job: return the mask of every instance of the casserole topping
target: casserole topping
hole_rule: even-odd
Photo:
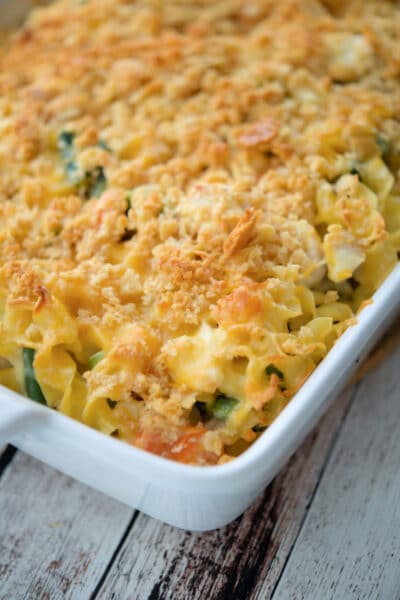
[[[234,0],[171,1],[145,0],[60,0],[47,7],[34,10],[21,30],[6,35],[0,53],[0,383],[117,438],[165,457],[198,465],[223,463],[242,452],[275,419],[396,264],[400,243],[400,195],[398,172],[400,165],[400,10],[393,1],[252,0],[249,4]]]

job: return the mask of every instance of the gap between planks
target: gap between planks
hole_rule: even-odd
[[[117,557],[137,518],[140,513],[136,510],[127,526],[125,531],[122,536],[120,541],[111,557],[109,562],[105,569],[94,590],[90,597],[90,600],[94,600],[97,596],[106,578],[108,573]]]
[[[17,450],[14,446],[8,445],[9,446],[4,446],[0,447],[0,478],[13,459],[17,451]]]

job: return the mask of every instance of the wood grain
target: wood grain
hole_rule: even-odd
[[[4,472],[0,480],[0,599],[5,600],[36,599],[45,600],[72,599],[81,600],[89,597],[109,562],[132,518],[133,511],[97,492],[59,473],[19,451]]]
[[[380,368],[365,379],[359,387],[355,399],[328,464],[303,527],[274,596],[276,600],[325,599],[346,600],[367,599],[392,600],[400,598],[400,406],[398,378],[398,367],[400,360],[400,347]],[[259,599],[268,597],[268,586],[264,585],[260,590]]]
[[[265,580],[268,589],[264,598],[268,597],[268,590],[272,590],[295,540],[324,465],[328,453],[354,392],[354,388],[347,391],[324,418],[317,429],[311,434],[283,472],[268,488],[260,499],[241,517],[227,527],[211,533],[195,534],[173,528],[140,514],[131,529],[99,591],[98,598],[108,600],[112,598],[125,599],[139,598],[155,600],[182,599],[196,600],[205,598],[234,600],[250,598]]]

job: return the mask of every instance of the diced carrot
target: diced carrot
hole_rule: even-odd
[[[163,457],[170,458],[178,462],[195,464],[204,461],[208,463],[212,463],[217,461],[217,456],[205,450],[201,442],[203,436],[205,432],[203,427],[195,426],[197,427],[188,427],[173,441],[168,441],[163,438],[162,431],[158,430],[148,431],[143,431],[133,444],[138,447]]]

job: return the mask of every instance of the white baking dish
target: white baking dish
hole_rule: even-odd
[[[41,406],[0,386],[0,444],[10,442],[44,462],[119,500],[173,525],[193,530],[206,530],[223,526],[244,511],[271,480],[328,406],[400,307],[400,264],[376,293],[373,303],[363,310],[356,325],[347,331],[283,412],[249,450],[232,462],[223,466],[201,467],[186,466],[153,455],[106,436],[47,408]],[[15,18],[20,18],[29,5],[28,0],[0,0],[0,21],[9,23]]]
[[[153,455],[95,431],[57,412],[41,406],[0,386],[0,443],[10,442],[39,459],[77,479],[133,507],[171,524],[192,530],[208,530],[223,526],[243,512],[271,480],[307,434],[331,401],[339,392],[362,359],[400,308],[400,264],[376,293],[373,302],[362,311],[356,325],[347,330],[327,356],[281,414],[261,437],[242,455],[230,463],[221,466],[197,467],[184,465]]]

